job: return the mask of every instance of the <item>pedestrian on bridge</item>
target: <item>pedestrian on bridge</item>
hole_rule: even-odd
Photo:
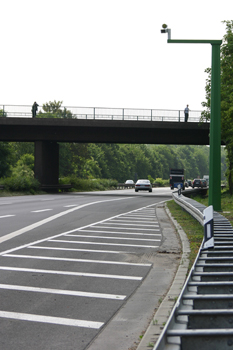
[[[188,104],[184,110],[185,120],[186,123],[188,121],[189,113],[189,106]]]
[[[34,103],[32,106],[32,118],[35,118],[36,117],[36,113],[39,105],[35,102]]]

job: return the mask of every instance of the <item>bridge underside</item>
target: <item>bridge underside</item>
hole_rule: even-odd
[[[59,170],[59,147],[58,142],[97,143],[162,144],[209,145],[209,124],[167,122],[136,121],[94,120],[62,119],[51,119],[7,118],[0,118],[0,141],[35,142],[35,176],[42,185],[54,186],[58,186]]]
[[[201,124],[197,123],[171,122],[161,122],[143,121],[105,120],[65,119],[56,119],[0,118],[0,141],[19,141],[24,142],[47,141],[66,142],[89,143],[117,143],[160,144],[209,145],[209,123],[205,123]]]

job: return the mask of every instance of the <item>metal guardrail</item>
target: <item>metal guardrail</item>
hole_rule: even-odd
[[[230,349],[233,345],[233,271],[233,229],[229,221],[225,217],[214,211],[214,248],[204,249],[202,244],[195,261],[174,307],[160,336],[153,349],[154,350],[215,350]],[[189,198],[174,193],[173,197],[175,201],[192,215],[204,226],[203,211],[206,207]]]
[[[68,110],[72,113],[72,118],[77,119],[89,119],[112,120],[144,121],[184,122],[184,111],[182,110],[149,109],[120,108],[94,107],[83,107],[61,106],[59,109],[64,116]],[[32,106],[26,105],[8,105],[0,104],[0,117],[9,117],[32,118]],[[200,120],[202,111],[194,110],[189,112],[189,122],[199,122]],[[41,106],[39,105],[37,113],[42,113],[42,117],[44,112]]]

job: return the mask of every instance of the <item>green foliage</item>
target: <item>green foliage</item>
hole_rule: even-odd
[[[230,192],[231,196],[233,193],[233,19],[228,21],[222,21],[226,26],[226,33],[223,38],[223,43],[221,47],[221,115],[221,137],[224,142],[226,146],[227,154],[227,169],[226,173]],[[211,87],[211,69],[207,68],[205,71],[208,75],[205,88],[206,92],[206,101],[201,104],[207,109],[202,113],[202,119],[210,119],[210,109]]]
[[[156,178],[155,183],[158,185],[156,186],[163,187],[164,187],[168,185],[169,181],[167,179],[167,181],[160,178]]]
[[[34,192],[39,190],[39,186],[40,186],[39,182],[35,179],[33,177],[29,176],[27,176],[16,175],[3,179],[1,179],[1,185],[2,183],[5,187],[6,191],[19,192],[23,192],[27,191],[33,194]]]
[[[7,117],[7,113],[2,109],[0,109],[0,117]]]
[[[13,164],[13,159],[14,157],[11,145],[9,142],[0,142],[0,178],[3,177],[9,176],[10,174],[10,170],[12,162]]]
[[[62,104],[62,101],[52,101],[54,102],[49,101],[49,103],[47,103],[43,104],[42,108],[44,112],[42,112],[40,111],[37,115],[38,118],[64,118],[69,119],[73,118],[73,117],[72,113],[65,108],[61,108]]]
[[[79,192],[86,191],[100,191],[117,188],[118,181],[110,179],[81,179],[74,176],[70,176],[72,177],[65,177],[59,180],[61,184],[65,184],[69,183],[72,184],[72,189]]]

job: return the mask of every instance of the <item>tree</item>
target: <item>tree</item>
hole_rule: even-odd
[[[13,158],[14,158],[11,146],[12,145],[8,142],[0,142],[0,178],[5,177],[10,175],[10,169],[11,165],[13,162]]]
[[[72,119],[73,117],[72,113],[65,108],[62,109],[61,107],[62,105],[62,101],[52,101],[54,102],[49,101],[49,103],[47,103],[43,104],[42,108],[44,112],[42,112],[40,111],[37,116],[37,117],[42,118],[61,118]]]
[[[227,171],[226,173],[228,181],[229,189],[231,196],[233,193],[233,20],[223,21],[226,26],[226,33],[223,38],[223,43],[221,47],[221,63],[220,61],[221,69],[221,137],[224,142],[226,146],[227,154]],[[203,119],[204,118],[210,119],[210,103],[211,81],[210,79],[211,75],[211,69],[207,67],[206,72],[208,73],[208,77],[206,81],[206,101],[201,104],[207,109],[202,115]]]

